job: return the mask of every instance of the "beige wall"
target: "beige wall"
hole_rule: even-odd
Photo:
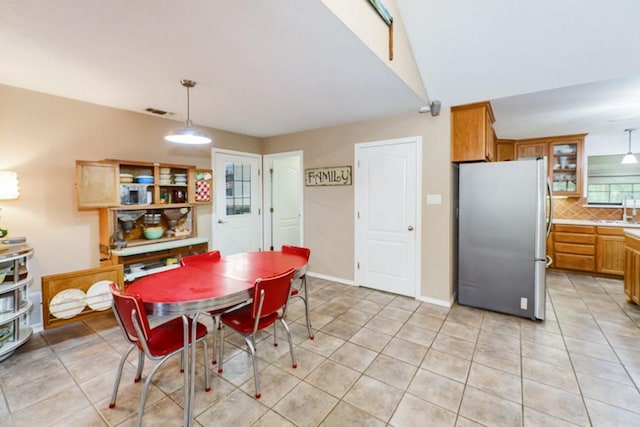
[[[0,227],[9,229],[10,236],[25,235],[36,250],[31,266],[35,276],[34,287],[39,290],[41,276],[98,266],[98,211],[77,211],[73,184],[75,160],[98,160],[107,158],[187,164],[205,168],[211,167],[210,147],[177,146],[164,141],[162,136],[178,122],[133,112],[124,111],[0,85],[0,170],[15,170],[20,178],[21,196],[17,201],[0,201]],[[216,147],[266,154],[302,149],[306,168],[353,164],[354,143],[420,135],[423,139],[423,194],[442,194],[442,206],[425,205],[423,196],[421,284],[422,296],[448,302],[451,294],[451,214],[450,201],[451,187],[449,155],[449,113],[444,108],[440,117],[418,114],[309,131],[261,140],[246,136],[210,129]],[[354,193],[352,186],[336,188],[305,188],[305,244],[313,248],[311,271],[347,280],[353,280],[354,231],[353,226]],[[212,208],[199,206],[198,235],[210,239]]]
[[[353,165],[354,159],[354,144],[412,136],[422,136],[423,148],[422,246],[421,275],[421,296],[449,303],[452,294],[451,199],[452,190],[450,156],[450,118],[448,109],[443,108],[441,116],[435,117],[417,114],[308,131],[264,139],[262,151],[266,154],[298,150],[303,150],[304,168]],[[349,280],[354,279],[354,197],[353,186],[339,187],[304,187],[304,244],[312,249],[311,271],[333,277]],[[425,194],[442,194],[442,205],[425,205]]]
[[[10,236],[25,235],[36,251],[31,266],[35,275],[34,286],[39,289],[41,276],[99,266],[98,241],[98,211],[77,211],[74,187],[75,160],[99,160],[107,158],[186,164],[204,168],[211,168],[211,147],[180,146],[163,141],[163,135],[180,122],[139,113],[124,111],[0,85],[0,169],[17,171],[20,182],[21,195],[18,200],[0,201],[1,212],[0,227],[9,229]],[[215,139],[214,146],[259,153],[260,141],[256,138],[209,129]],[[203,206],[198,209],[198,234],[202,237],[211,238],[211,206]]]

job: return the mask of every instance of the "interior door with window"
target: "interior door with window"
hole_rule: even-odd
[[[213,154],[215,197],[215,211],[213,217],[213,225],[212,248],[220,250],[223,255],[262,250],[261,197],[261,182],[260,174],[261,156],[256,154],[213,149]]]

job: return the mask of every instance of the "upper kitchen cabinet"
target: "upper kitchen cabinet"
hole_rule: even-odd
[[[495,144],[495,161],[508,161],[515,160],[515,140],[496,139]]]
[[[555,136],[551,137],[521,140],[516,141],[515,146],[516,159],[548,156],[548,173],[553,189],[554,195],[581,197],[583,180],[582,173],[583,145],[586,134],[577,134],[575,135]]]
[[[82,209],[98,208],[103,207],[115,206],[120,204],[118,188],[119,181],[117,168],[112,164],[100,162],[82,161],[76,161],[76,175],[75,182],[78,207]]]
[[[585,134],[573,135],[564,137],[554,138],[549,142],[549,173],[552,183],[553,192],[557,195],[581,197],[582,193],[582,183],[583,179],[582,168],[583,146]]]
[[[541,141],[538,139],[534,140],[522,140],[518,141],[515,145],[516,159],[529,158],[535,158],[544,157],[548,155],[548,144],[547,140]]]
[[[494,157],[495,141],[496,137],[493,129],[493,125],[495,118],[489,101],[471,104],[451,107],[452,139],[452,145],[451,150],[452,162],[493,161]]]
[[[211,203],[211,183],[210,179],[212,175],[210,170],[196,170],[194,166],[130,161],[110,160],[101,161],[76,161],[76,183],[78,206],[81,209],[120,207],[126,208],[147,205],[162,207],[169,207],[173,205],[184,205],[190,203]],[[210,178],[206,181],[203,177]]]

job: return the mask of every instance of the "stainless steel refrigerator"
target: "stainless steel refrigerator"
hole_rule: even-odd
[[[550,205],[552,200],[547,177],[546,158],[504,162],[461,164],[459,168],[458,217],[458,278],[457,295],[459,304],[471,306],[533,319],[545,319],[545,297],[546,239],[551,225],[552,206],[546,209],[547,195]]]

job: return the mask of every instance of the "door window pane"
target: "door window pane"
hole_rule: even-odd
[[[251,166],[246,164],[236,163],[225,163],[226,215],[239,215],[251,213]]]

